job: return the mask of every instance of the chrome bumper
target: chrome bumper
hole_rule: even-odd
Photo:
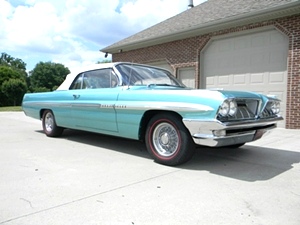
[[[217,120],[206,121],[202,120],[192,119],[183,119],[183,122],[189,131],[196,144],[213,147],[217,147],[234,145],[254,141],[261,138],[265,134],[271,130],[277,127],[277,122],[284,119],[280,116],[274,118],[264,119],[260,119],[252,121],[232,122],[223,123]]]

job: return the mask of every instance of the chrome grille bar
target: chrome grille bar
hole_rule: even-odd
[[[235,116],[229,116],[223,117],[219,115],[217,117],[218,120],[222,122],[229,122],[245,120],[253,120],[259,118],[274,118],[278,116],[271,111],[272,102],[267,102],[264,107],[262,111],[260,111],[260,105],[261,103],[259,99],[236,99],[237,105],[237,112]]]
[[[226,121],[245,120],[254,119],[256,118],[256,114],[258,110],[259,100],[255,99],[237,99],[237,107],[238,107],[236,115],[234,116],[223,117],[219,116],[216,118],[219,119],[221,121]]]

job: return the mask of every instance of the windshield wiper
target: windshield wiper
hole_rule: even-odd
[[[163,83],[155,84],[157,83],[154,83],[147,85],[148,87],[159,86],[166,86],[175,87],[179,87],[183,88],[183,86],[177,85],[175,85]]]

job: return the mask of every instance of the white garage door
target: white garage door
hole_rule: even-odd
[[[202,75],[200,84],[202,88],[220,88],[230,90],[247,90],[270,95],[276,95],[281,101],[281,113],[284,117],[286,111],[287,85],[287,69],[288,47],[288,37],[274,29],[250,34],[219,39],[211,41],[202,53],[201,62],[202,68],[201,73]],[[284,128],[284,121],[278,125]]]
[[[162,60],[164,61],[160,61],[148,63],[146,64],[150,65],[163,68],[167,70],[168,70],[173,74],[174,72],[172,68],[167,62],[168,61]]]
[[[191,88],[195,88],[195,67],[189,67],[185,68],[180,68],[178,71],[178,79],[186,86]]]

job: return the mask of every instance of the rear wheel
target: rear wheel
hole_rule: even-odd
[[[61,135],[63,131],[63,129],[62,127],[58,127],[56,124],[55,118],[53,112],[50,110],[45,110],[44,114],[43,112],[42,122],[43,130],[46,135],[50,137],[56,137]]]
[[[148,151],[152,156],[156,162],[167,165],[173,166],[181,164],[187,161],[192,157],[195,150],[195,145],[192,139],[190,134],[186,128],[183,124],[179,116],[168,113],[162,113],[154,116],[149,122],[146,132],[146,146]]]

